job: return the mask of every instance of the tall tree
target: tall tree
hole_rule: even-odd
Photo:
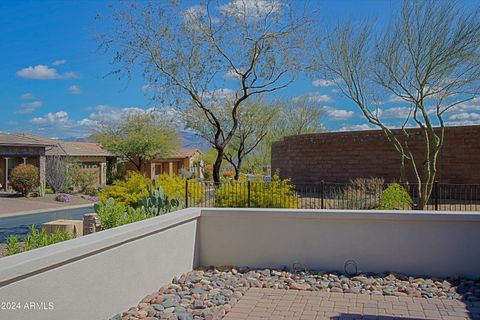
[[[382,129],[388,140],[398,152],[401,165],[401,176],[404,177],[405,163],[410,164],[418,186],[419,208],[424,208],[430,196],[437,169],[437,159],[444,141],[445,115],[458,105],[473,99],[479,94],[480,64],[480,11],[461,7],[455,1],[404,1],[402,9],[389,27],[375,26],[368,22],[358,25],[350,23],[336,28],[319,54],[321,65],[331,79],[341,79],[339,89],[358,106],[369,123]],[[400,132],[392,130],[382,117],[382,100],[387,101],[389,97],[404,102],[404,117]],[[412,140],[411,133],[407,128],[412,126],[420,129],[423,143],[423,155],[414,155],[409,144]]]
[[[165,121],[160,118],[157,113],[135,113],[124,116],[119,122],[103,124],[92,137],[107,150],[118,155],[127,158],[140,172],[145,161],[151,160],[160,157],[167,157],[178,148],[180,139],[174,126],[169,121]]]
[[[293,82],[302,66],[305,39],[309,32],[310,23],[304,7],[274,0],[232,0],[227,3],[219,1],[204,1],[200,4],[186,8],[176,1],[169,4],[163,1],[153,1],[144,6],[133,3],[128,3],[116,9],[112,15],[113,21],[108,24],[109,30],[98,38],[105,48],[116,53],[114,61],[121,64],[121,68],[113,73],[124,71],[130,74],[138,64],[142,67],[153,91],[163,98],[171,97],[178,103],[189,101],[203,113],[203,119],[215,128],[214,146],[217,152],[216,160],[213,166],[213,178],[216,183],[220,183],[220,168],[227,148],[239,125],[239,113],[244,102],[253,96],[283,89]],[[220,100],[229,104],[228,117],[231,121],[225,126],[223,122],[225,115],[218,113],[216,106]]]
[[[274,122],[278,117],[278,108],[261,97],[245,102],[244,106],[240,111],[238,115],[238,127],[228,147],[224,153],[224,159],[235,169],[235,180],[238,180],[245,158],[254,151],[266,136]],[[213,147],[215,146],[215,127],[211,126],[208,122],[202,121],[203,115],[196,107],[185,110],[183,118],[185,118],[187,127],[195,131]],[[219,112],[219,114],[229,115],[229,105],[225,104],[217,107],[225,109],[223,113]],[[223,121],[224,125],[232,124],[228,116]]]

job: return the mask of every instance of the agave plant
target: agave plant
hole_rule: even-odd
[[[157,216],[180,209],[183,205],[177,198],[169,199],[161,187],[157,187],[154,181],[154,187],[148,187],[148,195],[140,201],[139,206],[143,208],[147,213],[153,216]]]

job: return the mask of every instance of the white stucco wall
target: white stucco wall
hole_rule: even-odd
[[[480,277],[480,213],[415,212],[344,211],[338,210],[284,210],[204,209],[200,222],[200,265],[226,265],[268,267],[291,266],[295,262],[299,262],[311,270],[338,270],[343,272],[346,260],[355,260],[359,270],[369,272],[395,271],[415,275],[447,276],[460,275],[471,277]]]
[[[0,310],[0,319],[34,319],[38,320],[69,319],[106,319],[135,305],[146,295],[158,290],[161,285],[170,282],[172,277],[192,269],[195,262],[195,249],[196,225],[199,214],[199,209],[187,209],[175,214],[162,216],[93,234],[80,238],[0,259],[0,302],[20,302],[22,310]],[[30,302],[44,303],[47,307],[53,302],[54,310],[28,310],[22,308]]]
[[[0,302],[20,302],[22,308],[29,302],[44,303],[47,308],[53,302],[54,310],[34,310],[0,311],[0,319],[69,319],[73,320],[106,319],[135,305],[146,295],[151,293],[177,276],[200,265],[231,265],[257,267],[277,267],[298,262],[310,269],[343,271],[345,262],[351,259],[357,263],[360,271],[372,272],[395,271],[415,275],[445,276],[458,275],[480,278],[480,213],[401,212],[309,210],[241,209],[208,209],[190,208],[166,215],[97,233],[43,248],[0,259]]]

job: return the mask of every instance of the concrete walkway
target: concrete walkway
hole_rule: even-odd
[[[255,319],[287,320],[294,319],[306,320],[329,319],[386,319],[390,320],[397,319],[434,319],[445,320],[480,319],[480,302],[466,304],[457,300],[402,297],[376,295],[335,293],[289,290],[251,288],[223,319],[226,320]]]
[[[0,218],[20,213],[25,214],[34,213],[40,211],[48,211],[54,209],[63,209],[90,205],[93,203],[77,195],[73,196],[71,202],[67,203],[58,202],[54,200],[56,195],[47,195],[44,197],[34,197],[30,198],[18,197],[0,197]]]

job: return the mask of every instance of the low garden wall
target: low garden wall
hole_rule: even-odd
[[[192,269],[195,265],[197,220],[201,211],[197,209],[187,209],[176,213],[146,220],[93,234],[0,259],[0,304],[0,319],[49,319],[107,319],[121,310],[137,304],[142,297],[158,289],[162,284],[170,281],[172,277]]]
[[[203,209],[200,221],[200,265],[226,265],[258,267],[279,267],[283,265],[290,267],[297,262],[312,270],[337,270],[344,273],[345,262],[351,260],[355,261],[359,271],[368,272],[394,271],[407,274],[445,277],[456,275],[480,278],[480,213],[467,213],[412,211],[383,211],[313,210],[231,209]]]
[[[355,211],[267,209],[209,209],[191,208],[146,220],[0,259],[0,300],[6,307],[13,302],[20,310],[0,310],[0,319],[106,319],[136,304],[145,296],[177,276],[200,265],[231,265],[257,267],[291,267],[296,261],[309,269],[343,271],[346,260],[353,260],[357,265],[358,271],[371,272],[395,271],[414,275],[445,276],[457,275],[478,278],[480,274],[480,213]]]

